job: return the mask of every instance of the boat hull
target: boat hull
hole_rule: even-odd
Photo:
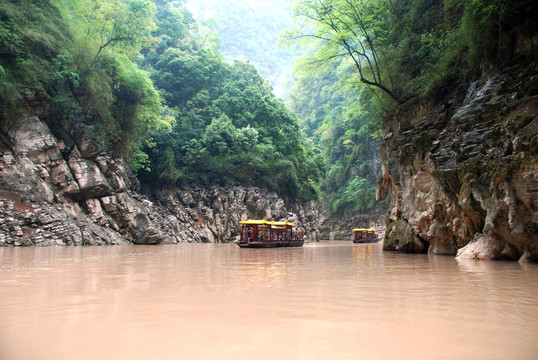
[[[251,242],[241,242],[237,241],[235,242],[239,247],[244,248],[266,248],[289,247],[301,247],[305,244],[303,240],[295,240],[293,241],[273,241]]]
[[[376,239],[370,240],[353,240],[353,243],[376,243],[381,239],[377,238]]]

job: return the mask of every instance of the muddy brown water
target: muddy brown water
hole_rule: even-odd
[[[452,257],[402,254],[382,251],[381,244],[359,244],[325,241],[300,248],[242,249],[233,244],[184,244],[149,247],[139,246],[22,248],[0,248],[0,360],[124,359],[475,359],[538,359],[538,266],[506,262],[459,262]]]

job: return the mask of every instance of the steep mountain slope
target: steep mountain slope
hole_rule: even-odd
[[[181,6],[170,6],[169,2],[104,1],[94,8],[86,1],[36,1],[0,0],[0,198],[0,245],[88,245],[231,241],[238,235],[239,221],[251,217],[292,218],[301,223],[307,238],[316,240],[317,230],[304,226],[317,223],[319,216],[315,201],[300,203],[264,188],[253,186],[253,177],[257,174],[262,182],[273,181],[275,188],[299,190],[296,186],[306,178],[294,172],[301,163],[287,156],[297,151],[297,158],[305,158],[296,119],[271,92],[266,82],[251,65],[241,63],[227,64],[217,52],[202,48],[191,31],[192,20]],[[143,196],[139,178],[146,181]],[[251,96],[244,102],[243,91]],[[140,171],[137,178],[131,169]],[[153,84],[149,72],[157,81]]]

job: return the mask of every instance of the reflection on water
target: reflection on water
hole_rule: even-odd
[[[0,248],[0,359],[195,359],[336,359],[538,359],[537,333],[538,329],[538,266],[504,262],[459,262],[449,257],[382,252],[380,244],[354,244],[350,242],[322,242],[301,248],[241,249],[233,244],[187,244],[150,247]]]

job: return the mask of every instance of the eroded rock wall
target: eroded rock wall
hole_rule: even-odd
[[[155,193],[143,195],[134,190],[140,185],[122,159],[114,159],[93,147],[91,139],[81,131],[71,144],[57,138],[42,119],[48,116],[46,101],[38,93],[27,92],[25,96],[28,110],[26,115],[15,118],[3,118],[0,124],[0,246],[14,245],[19,246],[153,244],[191,242],[226,242],[235,240],[239,234],[239,221],[254,218],[285,219],[296,222],[304,233],[307,241],[317,241],[319,236],[319,205],[314,202],[301,204],[287,203],[276,194],[257,188],[247,188],[239,186],[203,188],[163,189]]]
[[[378,207],[366,212],[349,212],[341,214],[332,214],[328,215],[324,218],[320,228],[320,239],[325,240],[352,241],[352,228],[371,228],[375,229],[378,235],[378,239],[382,239],[385,228],[385,221],[386,207]]]
[[[384,140],[382,148],[382,178],[378,185],[378,198],[385,197],[390,190],[391,202],[384,245],[384,249],[414,252],[425,252],[456,255],[461,258],[490,259],[538,260],[538,67],[536,61],[528,62],[515,59],[501,68],[487,72],[477,81],[463,84],[443,98],[405,105],[395,114],[384,121]]]

